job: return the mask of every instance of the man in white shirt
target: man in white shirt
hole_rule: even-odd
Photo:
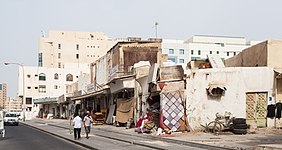
[[[74,133],[74,138],[75,140],[79,140],[81,138],[81,134],[82,120],[79,116],[78,114],[74,115],[77,116],[73,119]]]
[[[87,115],[85,116],[83,120],[85,129],[86,136],[87,140],[89,138],[88,134],[90,133],[91,125],[93,122],[93,120],[89,111],[87,111]]]

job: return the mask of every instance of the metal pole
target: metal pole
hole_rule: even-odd
[[[26,106],[25,91],[25,84],[24,69],[24,65],[23,64],[19,65],[23,68],[22,69],[23,74],[22,72],[23,78],[23,83],[22,81],[23,85],[23,120],[25,123],[26,116],[25,118]]]
[[[16,63],[5,62],[4,64],[6,65],[13,64],[20,66],[22,69],[23,74],[22,72],[23,79],[22,77],[23,81],[22,82],[23,86],[22,84],[23,88],[23,95],[22,99],[23,103],[22,106],[23,104],[23,120],[25,123],[26,116],[25,118],[26,107],[25,92],[25,87],[24,72],[24,64]]]
[[[156,31],[155,35],[156,33],[156,39],[158,37],[157,34],[157,30],[158,22],[155,22],[155,33]]]

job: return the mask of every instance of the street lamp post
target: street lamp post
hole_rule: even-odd
[[[23,119],[24,123],[26,118],[25,117],[26,106],[25,91],[25,86],[24,71],[24,64],[22,63],[16,63],[6,62],[3,64],[8,65],[10,65],[11,64],[20,66],[22,69],[22,76],[23,76],[22,80],[24,80],[22,82],[23,86],[22,84],[23,92],[23,96],[22,94],[23,99],[22,97],[23,105]]]

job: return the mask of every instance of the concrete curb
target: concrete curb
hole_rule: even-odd
[[[173,139],[169,139],[160,137],[156,137],[151,135],[142,136],[140,135],[136,135],[134,136],[141,137],[145,138],[143,137],[149,138],[153,140],[159,140],[164,142],[173,143],[181,145],[189,146],[206,149],[221,150],[233,150],[237,148],[223,147],[216,146],[204,144],[199,143],[195,143],[186,141],[177,140]],[[107,138],[124,142],[133,144],[147,147],[155,149],[162,149],[152,146],[136,142],[132,142],[124,140],[114,138],[102,135],[98,135]],[[98,129],[104,131],[109,132],[122,134],[127,135],[133,136],[130,134],[125,133],[114,131],[113,131],[105,129],[100,128]],[[69,129],[69,128],[61,126],[48,123],[48,125],[56,127],[65,129]],[[34,122],[44,124],[44,122],[36,121]]]
[[[20,123],[26,126],[40,131],[57,137],[73,143],[74,143],[83,147],[86,148],[93,150],[100,150],[98,149],[97,149],[88,145],[82,143],[71,139],[67,138],[51,132],[41,129],[25,123],[22,122]]]
[[[86,148],[93,150],[100,150],[98,149],[97,149],[88,145],[82,143],[65,137],[59,135],[48,131],[44,130],[41,129],[25,123],[21,123],[27,126],[35,129],[49,134],[63,139],[79,145]],[[166,149],[156,147],[149,145],[136,142],[129,141],[120,139],[114,138],[107,136],[99,135],[99,136],[110,139],[122,142],[136,145],[145,147],[155,149],[161,150],[165,150]],[[65,129],[69,129],[70,128],[58,126],[56,125],[48,124],[48,125],[61,128]]]

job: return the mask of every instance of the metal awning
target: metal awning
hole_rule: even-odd
[[[78,96],[73,97],[69,97],[71,101],[84,99],[90,97],[101,94],[107,94],[104,92],[108,89],[102,89],[104,90],[97,91],[90,93]]]
[[[36,104],[54,104],[58,103],[58,98],[57,97],[55,98],[46,97],[44,98],[33,99],[35,105]]]

